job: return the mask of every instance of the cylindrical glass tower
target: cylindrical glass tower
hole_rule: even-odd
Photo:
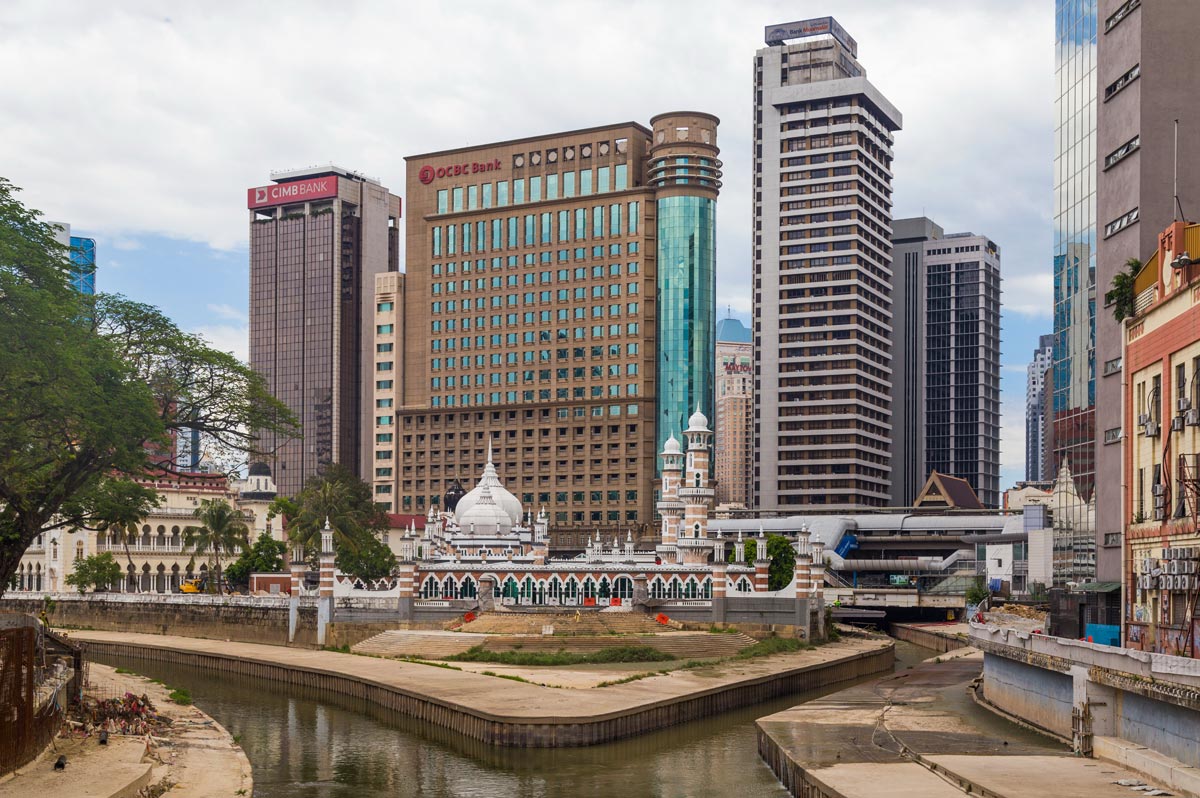
[[[653,137],[646,182],[657,190],[657,443],[660,452],[671,433],[680,438],[689,418],[698,408],[710,418],[714,418],[715,320],[715,206],[721,184],[716,131],[719,121],[716,116],[695,112],[680,112],[658,115],[652,119]]]

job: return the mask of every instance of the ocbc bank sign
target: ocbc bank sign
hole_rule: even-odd
[[[427,185],[438,179],[493,171],[501,169],[501,162],[499,158],[484,162],[465,162],[451,165],[434,167],[430,165],[424,165],[419,168],[418,177],[421,183]]]

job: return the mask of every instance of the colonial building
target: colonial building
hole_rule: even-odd
[[[1196,526],[1200,515],[1200,265],[1194,265],[1189,252],[1200,252],[1200,225],[1175,222],[1159,235],[1157,250],[1141,268],[1135,279],[1133,315],[1124,320],[1124,420],[1121,434],[1112,443],[1124,440],[1123,517],[1126,523],[1124,588],[1126,592],[1125,643],[1132,648],[1190,657],[1200,655],[1198,598],[1200,593],[1200,537]]]

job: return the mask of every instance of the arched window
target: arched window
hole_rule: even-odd
[[[549,581],[548,594],[553,600],[560,600],[562,593],[562,584],[557,576],[553,576]]]
[[[530,599],[534,594],[534,583],[532,578],[527,575],[521,584],[520,597],[526,599]]]
[[[673,599],[679,599],[682,593],[682,581],[677,577],[673,577],[668,584],[667,591],[667,597]]]
[[[452,575],[447,575],[443,584],[443,595],[449,599],[458,598],[458,593],[455,581]]]
[[[427,599],[441,597],[440,584],[435,576],[429,575],[423,583],[421,591],[422,597]]]
[[[596,584],[592,577],[588,575],[583,582],[583,594],[585,598],[595,598],[596,594]]]
[[[649,589],[649,593],[652,598],[660,599],[665,597],[665,586],[661,577],[656,577],[650,582]]]
[[[697,598],[698,586],[694,577],[689,577],[684,586],[684,593],[683,591],[684,598],[691,599]]]
[[[713,581],[711,577],[706,577],[702,584],[702,598],[706,600],[711,600],[712,594]]]
[[[463,577],[460,588],[460,596],[464,598],[474,598],[477,594],[477,585],[470,575],[468,575]]]
[[[619,576],[614,581],[614,595],[619,598],[624,599],[629,599],[633,598],[634,589],[633,580],[626,576]]]
[[[602,599],[607,599],[611,597],[611,588],[610,583],[607,577],[602,577],[599,584],[598,596]]]
[[[739,592],[752,592],[752,586],[747,577],[743,576],[738,579],[733,589]]]
[[[503,586],[502,596],[509,598],[517,598],[519,594],[519,590],[517,582],[514,577],[510,575],[506,579]]]
[[[576,577],[572,576],[568,578],[565,584],[565,594],[568,599],[576,599],[579,591],[579,586]]]

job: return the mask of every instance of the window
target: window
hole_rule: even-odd
[[[1104,171],[1115,165],[1132,153],[1140,148],[1140,134],[1135,136],[1127,142],[1107,156],[1104,163]]]
[[[1139,208],[1134,208],[1123,215],[1105,225],[1104,237],[1108,238],[1112,236],[1135,223],[1139,220]]]
[[[1140,77],[1140,64],[1136,64],[1105,89],[1104,101],[1106,102],[1139,77]]]
[[[385,312],[392,311],[394,306],[392,302],[383,302],[377,303],[377,312]]]

